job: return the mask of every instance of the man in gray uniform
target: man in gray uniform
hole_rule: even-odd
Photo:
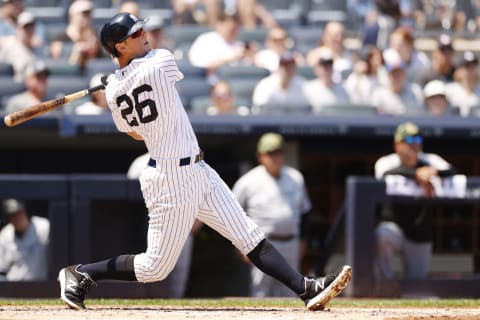
[[[284,143],[282,135],[274,133],[266,133],[260,139],[257,146],[257,154],[259,165],[249,171],[238,180],[233,188],[233,192],[240,204],[251,218],[260,228],[292,267],[298,270],[300,261],[303,255],[306,242],[300,240],[304,234],[304,228],[300,228],[301,222],[305,222],[304,216],[311,208],[311,204],[307,194],[302,174],[298,170],[285,165]],[[292,296],[292,292],[278,281],[260,271],[257,267],[252,266],[252,272],[251,295],[256,297],[273,296]]]
[[[3,212],[9,222],[0,232],[0,281],[29,281],[46,280],[47,276],[47,255],[48,249],[50,225],[46,218],[35,216],[29,216],[23,203],[15,199],[8,199],[3,202]]]

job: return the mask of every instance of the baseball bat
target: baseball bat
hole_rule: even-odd
[[[61,106],[68,103],[76,100],[92,93],[106,88],[104,84],[101,84],[96,86],[78,91],[64,96],[59,98],[49,100],[12,113],[8,114],[4,117],[4,122],[8,127],[12,127],[27,121],[38,116],[48,112]]]

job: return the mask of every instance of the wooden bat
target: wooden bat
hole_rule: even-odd
[[[7,114],[4,118],[4,122],[8,127],[12,127],[27,121],[38,116],[48,112],[59,107],[68,103],[76,100],[92,93],[106,88],[104,84],[101,84],[96,86],[86,89],[69,94],[62,97],[46,101],[18,111]]]

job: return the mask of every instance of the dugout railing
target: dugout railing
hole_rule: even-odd
[[[480,199],[476,191],[480,188],[480,177],[468,177],[467,182],[467,198],[433,198],[429,199],[423,198],[400,196],[387,196],[385,182],[379,181],[372,177],[360,176],[349,176],[346,181],[345,210],[345,261],[352,266],[354,273],[351,283],[346,290],[345,295],[351,297],[360,297],[377,296],[386,291],[397,296],[415,296],[419,295],[441,297],[469,297],[476,298],[480,297],[480,275],[476,274],[479,266],[474,266],[474,273],[468,276],[454,279],[450,278],[429,278],[422,280],[377,280],[374,274],[374,262],[375,258],[374,245],[374,236],[375,214],[379,205],[388,201],[407,203],[417,203],[422,202],[434,205],[470,205],[477,213],[480,208]],[[472,252],[474,264],[478,264],[479,243],[480,239],[479,235],[478,214],[476,214],[471,224],[472,236]]]

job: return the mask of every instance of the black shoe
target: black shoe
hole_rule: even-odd
[[[313,279],[305,278],[305,292],[299,297],[304,301],[307,308],[312,311],[319,310],[323,310],[326,304],[332,299],[342,292],[349,282],[352,274],[352,268],[346,264],[335,274],[325,275],[327,276]]]
[[[88,274],[77,271],[80,265],[73,265],[67,267],[60,270],[57,280],[59,281],[61,289],[61,299],[70,307],[77,310],[84,309],[86,308],[83,302],[86,294],[95,283]]]

